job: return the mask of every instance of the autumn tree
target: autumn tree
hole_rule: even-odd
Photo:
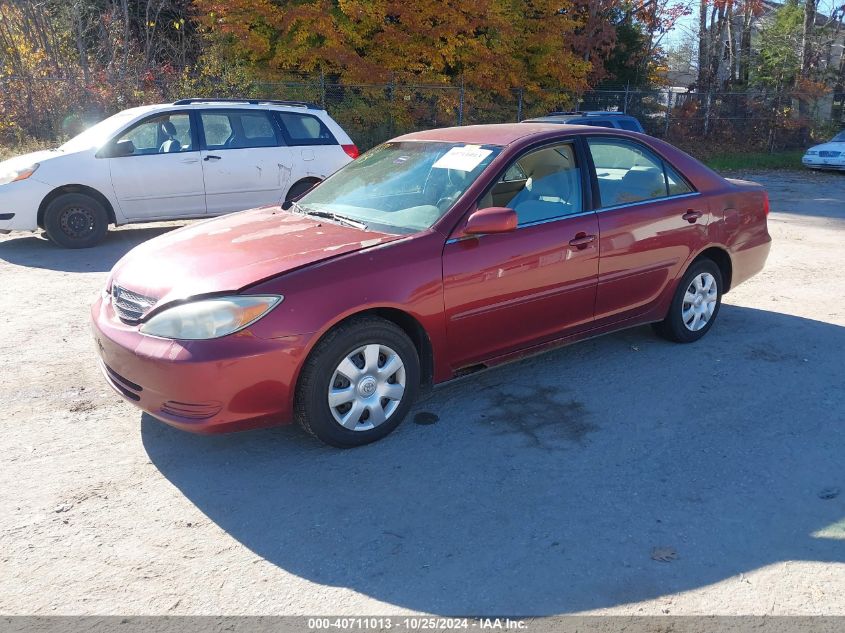
[[[592,64],[589,55],[571,45],[586,19],[574,0],[454,0],[409,2],[396,0],[318,0],[276,3],[265,0],[194,0],[210,33],[219,38],[234,57],[259,65],[266,77],[283,70],[328,74],[346,83],[385,82],[452,84],[463,81],[474,86],[502,92],[521,85],[529,90],[552,86],[573,90],[586,87]]]

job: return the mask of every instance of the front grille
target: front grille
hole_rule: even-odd
[[[125,321],[132,322],[138,322],[156,302],[155,298],[142,295],[126,289],[114,283],[111,291],[112,301],[112,305],[119,318]]]
[[[840,151],[820,151],[819,154],[821,157],[832,158],[838,157],[840,156],[842,152]]]

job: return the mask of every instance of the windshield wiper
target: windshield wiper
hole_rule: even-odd
[[[303,207],[302,205],[295,201],[291,201],[291,205],[301,214],[328,219],[338,223],[346,225],[363,230],[367,230],[367,224],[351,218],[338,214],[332,212],[316,210]]]

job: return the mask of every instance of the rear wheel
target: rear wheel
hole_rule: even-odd
[[[698,340],[706,334],[714,323],[720,309],[723,284],[721,272],[718,266],[711,259],[703,259],[693,263],[679,282],[668,313],[664,321],[655,324],[655,330],[663,337],[675,342],[690,343]]]
[[[377,317],[362,317],[342,324],[325,336],[312,352],[303,368],[296,394],[295,418],[304,429],[324,442],[337,447],[352,447],[371,443],[384,437],[394,430],[408,413],[418,393],[420,376],[419,359],[414,345],[401,329],[391,322]]]
[[[87,248],[95,246],[105,237],[108,229],[108,215],[102,204],[94,198],[85,194],[73,193],[58,195],[47,207],[44,217],[44,227],[49,239],[58,245],[67,248]]]

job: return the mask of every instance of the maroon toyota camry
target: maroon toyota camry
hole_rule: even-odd
[[[373,149],[292,203],[237,213],[176,230],[137,247],[117,263],[91,313],[104,378],[122,396],[162,421],[184,430],[211,433],[296,421],[324,442],[337,446],[359,446],[385,436],[403,420],[421,388],[551,347],[648,322],[669,340],[690,344],[705,335],[717,319],[722,295],[763,268],[770,246],[767,194],[755,183],[725,179],[669,144],[637,133],[591,127],[525,123],[439,129],[402,136]]]

